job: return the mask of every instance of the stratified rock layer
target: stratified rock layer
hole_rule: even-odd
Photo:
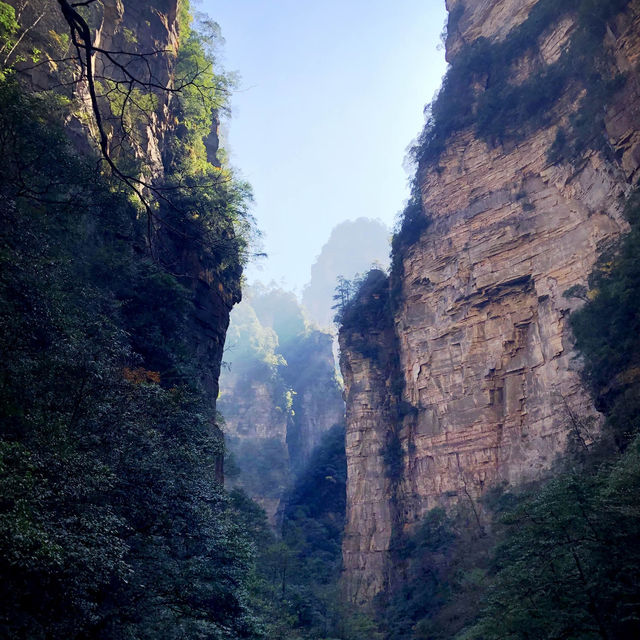
[[[433,222],[403,255],[399,302],[393,319],[399,354],[399,371],[381,371],[374,357],[354,348],[348,336],[342,336],[343,368],[347,398],[348,498],[344,558],[347,588],[354,601],[367,601],[385,586],[389,569],[389,549],[394,532],[408,527],[435,506],[475,500],[484,490],[500,481],[516,483],[542,476],[566,447],[569,433],[578,426],[584,439],[592,437],[584,425],[597,429],[599,417],[579,379],[579,362],[574,351],[567,317],[581,300],[562,296],[573,285],[584,285],[603,247],[627,228],[621,213],[624,199],[640,175],[640,91],[637,72],[640,53],[640,2],[634,1],[610,25],[605,46],[612,47],[618,69],[629,78],[606,112],[606,128],[612,153],[606,159],[596,151],[554,166],[547,158],[559,124],[565,123],[576,105],[560,103],[553,126],[544,127],[516,144],[491,147],[468,131],[453,134],[434,168],[422,167],[418,176],[423,205]],[[464,5],[464,11],[447,42],[450,57],[463,45],[481,36],[498,41],[525,19],[534,1],[494,0],[451,0],[449,9]],[[384,457],[385,433],[397,427],[403,451],[403,473],[395,483],[389,479]],[[565,19],[541,39],[539,57],[544,65],[556,59],[572,28]],[[393,377],[403,380],[402,402],[412,408],[402,420],[388,412]],[[526,60],[518,72],[527,73]]]

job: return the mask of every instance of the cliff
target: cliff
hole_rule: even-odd
[[[226,83],[187,9],[187,1],[77,3],[30,0],[9,5],[0,1],[0,333],[1,367],[0,506],[0,614],[3,637],[81,637],[255,636],[247,598],[250,569],[248,533],[231,508],[222,484],[223,438],[216,424],[215,405],[222,348],[231,305],[237,298],[247,228],[247,187],[206,150],[224,94],[217,90]],[[92,67],[95,91],[89,90]]]
[[[229,369],[222,372],[219,408],[224,417],[226,438],[231,458],[226,470],[227,486],[242,488],[265,509],[271,526],[279,528],[287,496],[294,480],[302,472],[322,438],[335,424],[344,424],[344,404],[335,374],[331,335],[318,330],[304,330],[298,335],[286,337],[282,326],[301,328],[288,317],[286,323],[261,308],[261,303],[277,297],[279,292],[269,292],[265,297],[255,296],[249,290],[248,301],[243,302],[234,313],[229,333],[230,361]],[[269,337],[273,342],[269,349],[246,349],[252,343],[265,343]],[[249,304],[259,311],[257,318]]]
[[[179,0],[166,0],[143,4],[118,0],[107,0],[103,2],[90,4],[81,12],[92,30],[92,43],[97,49],[109,52],[108,56],[98,51],[94,56],[94,69],[98,83],[126,79],[117,64],[127,65],[133,77],[151,81],[157,88],[153,93],[157,102],[144,122],[135,123],[129,141],[137,157],[143,160],[146,168],[156,174],[164,172],[162,157],[168,147],[167,136],[173,130],[171,108],[177,101],[176,96],[159,88],[170,86],[175,76],[176,56],[179,46]],[[21,24],[20,39],[6,61],[15,63],[20,78],[32,90],[38,92],[53,89],[76,101],[77,111],[69,114],[68,127],[74,133],[76,145],[84,152],[89,152],[93,145],[86,140],[87,135],[96,135],[90,112],[91,106],[87,83],[77,65],[69,34],[69,27],[57,2],[11,0],[9,4],[15,8],[17,21]],[[114,113],[107,115],[105,124],[112,137],[121,126]],[[110,99],[102,88],[98,87],[100,100],[107,114]],[[118,140],[113,140],[112,151],[116,153],[115,144]]]
[[[190,292],[193,308],[189,318],[188,347],[199,364],[197,374],[214,407],[224,343],[232,306],[240,300],[241,255],[245,241],[237,236],[230,218],[210,225],[214,238],[203,243],[185,240],[196,236],[191,220],[204,216],[205,211],[187,211],[183,203],[197,192],[196,181],[212,167],[219,169],[217,109],[225,98],[213,98],[219,78],[200,68],[195,82],[188,57],[201,54],[202,44],[192,35],[187,1],[169,0],[141,3],[130,0],[108,0],[77,7],[91,30],[96,90],[110,157],[134,179],[129,182],[152,204],[146,250]],[[68,133],[76,148],[85,155],[96,154],[99,136],[91,104],[86,74],[80,64],[59,4],[55,2],[10,0],[20,27],[3,64],[15,66],[20,83],[33,93],[54,91],[60,95]],[[176,178],[193,186],[175,190],[172,198],[160,194]],[[203,166],[194,171],[186,167],[181,155],[199,157]],[[199,131],[187,118],[188,111],[206,125]],[[197,203],[193,208],[211,207],[210,203]],[[145,185],[161,186],[156,193]],[[188,96],[190,89],[201,95]],[[197,63],[206,68],[205,58]]]
[[[291,394],[279,377],[263,367],[258,367],[232,378],[223,372],[221,380],[221,393],[218,406],[225,420],[225,438],[228,449],[232,456],[231,462],[225,465],[225,483],[230,488],[240,487],[264,509],[271,526],[276,528],[282,515],[281,504],[290,482],[290,459],[287,444],[287,433],[292,423],[291,408]]]
[[[451,67],[415,152],[418,164],[413,197],[394,241],[394,263],[390,278],[377,295],[389,298],[372,323],[365,291],[352,304],[356,314],[346,319],[340,337],[347,404],[347,522],[343,550],[347,589],[352,600],[367,601],[388,585],[393,537],[411,526],[431,508],[463,502],[475,508],[479,495],[499,482],[516,484],[544,476],[566,449],[570,435],[591,443],[600,418],[580,380],[580,364],[575,358],[567,317],[582,301],[570,293],[585,285],[599,254],[628,227],[621,213],[625,200],[638,180],[640,164],[640,90],[638,67],[640,52],[640,3],[636,1],[598,5],[576,1],[560,7],[544,0],[451,0],[446,52]]]

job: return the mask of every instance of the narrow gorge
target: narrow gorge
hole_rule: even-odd
[[[394,8],[365,0],[316,4],[257,1],[250,6],[209,0],[0,0],[0,640],[630,640],[640,637],[640,0],[443,0],[424,7],[419,0],[401,0]],[[408,149],[409,189],[403,191],[384,162],[401,162],[407,99],[431,93],[427,76],[444,72],[424,30],[443,21],[446,74],[415,128],[425,125]],[[393,230],[389,202],[409,194]],[[226,60],[249,66],[245,82]]]

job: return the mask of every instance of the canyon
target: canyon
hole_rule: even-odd
[[[410,194],[393,236],[389,270],[376,254],[386,251],[387,227],[364,217],[337,226],[316,260],[303,298],[275,283],[248,285],[242,269],[261,252],[250,187],[231,167],[221,141],[219,117],[228,113],[235,78],[219,66],[220,29],[185,0],[72,2],[68,0],[0,0],[0,218],[1,433],[0,444],[0,626],[9,637],[370,639],[455,638],[474,640],[637,637],[638,622],[640,434],[640,0],[445,0],[450,18],[443,36],[449,68],[408,156],[416,168]],[[286,224],[300,234],[313,213],[300,201],[300,215]],[[334,312],[339,329],[341,380],[335,361]]]

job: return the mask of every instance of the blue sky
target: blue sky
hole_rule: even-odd
[[[269,257],[248,268],[248,279],[273,280],[299,291],[309,278],[311,265],[337,223],[362,216],[380,219],[391,226],[407,195],[407,172],[403,167],[406,148],[422,127],[424,105],[432,99],[445,70],[444,53],[438,45],[445,20],[444,0],[331,0],[203,0],[195,5],[219,23],[226,42],[221,58],[226,70],[240,72],[241,82],[232,99],[233,117],[225,127],[231,162],[252,185],[256,202],[253,211],[263,235],[263,246]]]

